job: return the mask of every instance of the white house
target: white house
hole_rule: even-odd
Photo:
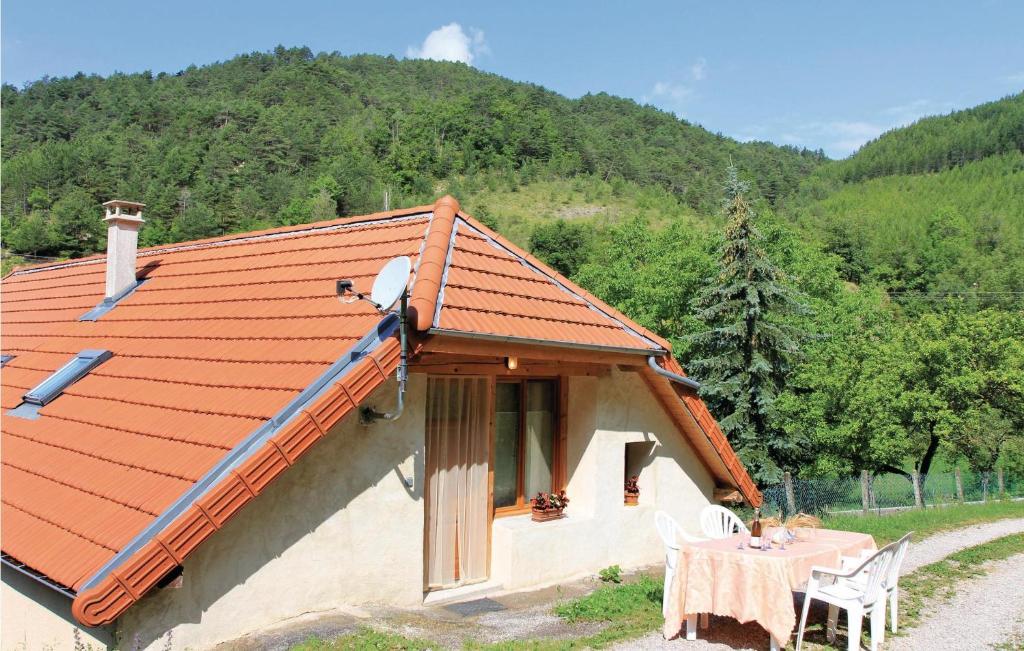
[[[108,255],[13,271],[2,283],[3,649],[72,648],[76,626],[85,642],[104,647],[117,641],[158,649],[172,630],[175,648],[205,648],[305,613],[373,603],[413,607],[470,590],[516,590],[572,579],[615,563],[627,568],[657,562],[662,556],[652,522],[658,508],[689,524],[703,506],[729,493],[759,505],[761,496],[663,341],[471,218],[448,196],[431,206],[137,250],[142,204],[107,203]],[[367,291],[387,261],[410,257],[407,382],[401,382],[401,318],[352,296]],[[562,519],[531,521],[531,496],[563,490],[571,500]],[[639,505],[624,505],[623,482],[639,476]]]

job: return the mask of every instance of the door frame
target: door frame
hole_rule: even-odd
[[[496,386],[499,380],[554,380],[556,384],[556,422],[553,464],[553,490],[563,490],[568,482],[568,420],[569,374],[561,373],[510,372],[502,367],[501,372],[467,373],[455,371],[432,373],[425,371],[428,381],[432,378],[482,378],[487,380],[488,440],[486,563],[486,577],[466,583],[460,580],[455,586],[441,587],[429,587],[428,564],[429,540],[427,524],[430,505],[426,497],[426,486],[424,486],[423,566],[423,577],[424,593],[444,590],[489,580],[491,575],[493,546],[493,524],[496,517],[508,517],[530,513],[529,507],[497,513],[494,504],[494,478],[496,423]],[[429,481],[429,453],[424,439],[424,469],[425,483]]]

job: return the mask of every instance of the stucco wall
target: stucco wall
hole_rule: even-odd
[[[411,376],[404,415],[395,423],[379,422],[369,427],[360,425],[353,414],[185,561],[182,588],[153,591],[125,613],[118,622],[124,646],[132,649],[137,635],[142,648],[162,648],[167,631],[173,630],[173,647],[202,649],[299,615],[348,605],[379,601],[412,606],[422,602],[423,470],[425,376]],[[392,380],[373,395],[367,403],[383,410],[392,407],[396,384]],[[403,477],[414,477],[414,486],[408,489]]]
[[[425,375],[411,375],[405,413],[398,422],[361,426],[353,415],[186,561],[182,588],[153,591],[125,613],[118,624],[123,648],[162,648],[171,630],[174,649],[206,648],[308,613],[371,603],[416,606],[423,601],[423,478]],[[599,378],[574,377],[569,380],[567,451],[568,491],[572,502],[564,520],[535,524],[526,516],[496,519],[493,527],[491,579],[509,590],[541,585],[595,572],[611,564],[633,567],[662,561],[663,553],[652,522],[655,509],[665,509],[696,534],[697,515],[712,495],[713,481],[638,375],[616,371]],[[636,463],[641,485],[640,507],[625,507],[622,494],[626,443],[646,442]],[[396,386],[391,382],[369,399],[378,409],[391,407]],[[538,549],[544,549],[545,563],[536,563]],[[413,488],[404,485],[405,476],[415,477]]]
[[[88,649],[106,649],[113,640],[111,632],[105,628],[83,628],[73,620],[70,610],[71,599],[10,568],[3,567],[0,571],[0,648],[4,651],[73,651],[75,644],[75,629],[79,631],[79,641]]]
[[[692,533],[699,534],[698,514],[712,497],[714,481],[638,375],[616,371],[603,378],[575,377],[570,379],[568,405],[567,468],[569,479],[567,491],[571,501],[563,520],[539,524],[531,522],[529,515],[495,519],[492,542],[492,579],[509,589],[545,584],[591,573],[616,563],[625,569],[663,561],[663,549],[654,527],[654,512],[659,509],[667,511]],[[645,453],[632,471],[639,474],[640,506],[624,506],[623,499],[626,443],[647,443],[639,448]],[[544,563],[537,563],[538,550],[543,550]]]

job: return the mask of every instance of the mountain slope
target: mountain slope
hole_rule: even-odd
[[[786,203],[785,214],[803,231],[818,239],[828,252],[840,255],[845,279],[858,283],[878,283],[891,293],[928,293],[927,300],[944,300],[948,293],[973,295],[988,302],[1021,304],[1021,296],[1011,292],[1024,292],[1024,93],[948,115],[926,118],[906,128],[894,130],[866,145],[851,158],[827,164],[802,181],[798,193]]]
[[[538,179],[585,175],[661,186],[694,208],[716,206],[721,172],[732,158],[748,176],[763,180],[764,195],[772,200],[792,191],[824,158],[819,154],[761,143],[743,144],[709,132],[653,108],[602,94],[571,100],[534,85],[517,83],[459,64],[368,56],[313,55],[307,48],[278,49],[271,53],[257,53],[171,75],[142,74],[45,79],[21,89],[3,87],[3,138],[5,238],[13,249],[28,253],[78,256],[102,245],[97,219],[85,224],[74,217],[115,195],[147,202],[148,223],[141,236],[146,245],[268,225],[379,210],[387,192],[392,206],[428,201],[444,183],[486,175],[512,187]]]
[[[881,176],[938,172],[991,156],[1014,151],[1024,151],[1024,92],[942,116],[926,117],[909,126],[892,130],[861,147],[853,157],[833,163],[821,175],[847,182],[852,182]]]

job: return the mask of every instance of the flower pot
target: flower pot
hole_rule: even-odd
[[[560,509],[532,509],[531,512],[533,521],[538,522],[543,522],[551,520],[555,520],[561,518],[563,509],[559,508]]]
[[[638,505],[639,497],[639,493],[624,492],[624,501],[625,505],[630,506],[634,506]]]

